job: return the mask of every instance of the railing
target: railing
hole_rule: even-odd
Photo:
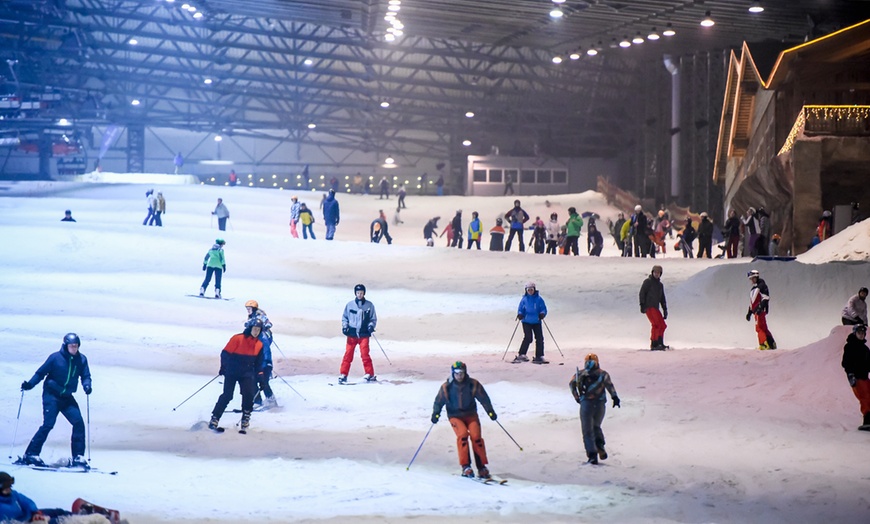
[[[803,107],[794,124],[779,154],[789,152],[793,148],[795,140],[801,135],[810,136],[870,136],[870,106],[843,106],[813,105]]]

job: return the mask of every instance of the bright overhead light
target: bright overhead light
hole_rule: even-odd
[[[188,3],[183,3],[185,4],[182,4],[181,8],[185,10],[188,10],[190,6]]]
[[[303,62],[303,64],[307,66],[311,66],[313,64],[313,60],[309,59],[305,59]]]
[[[551,1],[555,4],[561,4],[565,3],[566,0],[553,0]]]
[[[558,64],[562,63],[563,60],[562,57],[557,55],[558,56],[555,56],[551,59],[554,64]]]
[[[194,13],[198,10],[197,9],[195,6],[190,5],[187,9],[189,12]]]
[[[475,113],[471,111],[467,111],[465,114],[466,117],[469,118],[473,118],[475,115]]]
[[[395,41],[396,38],[394,34],[390,33],[386,33],[384,37],[387,42],[390,42]]]
[[[141,102],[137,99],[133,99],[131,102],[131,105],[134,106],[139,106]]]
[[[60,118],[57,123],[57,125],[62,126],[67,126],[71,125],[68,119],[64,118]]]
[[[401,7],[398,5],[389,5],[388,8],[389,11],[396,12],[400,11]]]
[[[640,32],[637,32],[636,36],[632,39],[632,43],[637,44],[641,44],[645,42],[644,38],[641,36]]]
[[[594,47],[590,47],[586,52],[588,56],[594,56],[598,54],[598,52]]]
[[[572,60],[576,60],[580,59],[581,56],[579,52],[575,51],[570,54],[569,57]]]
[[[131,38],[128,40],[128,44],[131,45],[136,45],[138,44],[138,40],[135,38]]]
[[[622,40],[619,42],[619,46],[623,48],[627,48],[631,46],[631,42],[629,41],[627,36],[624,36]]]
[[[384,17],[384,20],[388,22],[390,22],[396,19],[396,14],[392,12],[388,12]]]
[[[393,168],[398,167],[398,166],[393,158],[393,157],[388,155],[388,156],[384,161],[384,162],[381,167],[388,168]]]
[[[203,17],[204,15],[200,12],[196,12],[193,16],[194,19],[199,19]]]
[[[764,11],[764,8],[758,0],[754,0],[748,9],[749,13],[760,13]]]
[[[663,32],[662,34],[667,37],[674,36],[676,33],[672,26],[671,22],[667,23],[666,28]]]
[[[660,39],[660,35],[657,32],[655,27],[653,27],[651,31],[647,37],[648,40],[654,41]]]
[[[389,0],[388,4],[391,5],[399,5],[401,4],[401,0]]]
[[[213,80],[209,78],[205,78],[203,81],[204,84],[209,85],[213,83]]]
[[[214,139],[215,142],[221,142],[222,140],[222,136],[218,134],[218,135],[215,136]]]
[[[307,123],[307,128],[310,129],[315,129],[317,127],[315,123],[309,123],[308,125]]]
[[[711,27],[716,24],[715,23],[711,15],[711,11],[707,11],[706,10],[704,19],[700,22],[700,25],[704,27]]]
[[[387,164],[394,164],[395,162],[395,160],[390,156],[389,156],[385,159],[384,163]]]
[[[556,7],[551,10],[549,14],[552,18],[556,19],[561,18],[564,14],[562,10],[558,7]]]
[[[466,139],[462,141],[462,145],[467,147],[471,145],[472,144],[471,140]]]
[[[383,101],[380,103],[380,107],[382,108],[386,108],[390,107],[390,103],[387,101]]]

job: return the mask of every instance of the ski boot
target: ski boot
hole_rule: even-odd
[[[264,401],[264,409],[269,409],[277,406],[277,401],[274,395],[272,396],[266,397]]]
[[[598,448],[598,457],[600,460],[604,460],[608,458],[608,455],[603,445],[599,445]]]
[[[370,383],[373,382],[377,382],[377,378],[375,375],[365,374],[363,378],[365,381]]]
[[[217,299],[221,299],[221,291],[219,288],[215,290],[215,298]]]
[[[517,363],[528,362],[529,360],[528,356],[523,354],[519,354],[513,359],[512,363]]]
[[[870,431],[870,412],[864,414],[863,421],[863,423],[858,429],[862,431]]]
[[[757,349],[761,351],[767,350],[771,349],[767,342],[765,341],[759,345]]]
[[[205,288],[203,287],[201,287],[199,291],[199,295],[200,297],[204,297]]]
[[[77,468],[90,469],[90,465],[88,463],[82,455],[75,455],[69,462],[69,467],[73,468]]]
[[[462,467],[462,471],[461,475],[464,477],[470,478],[474,478],[474,472],[470,465],[465,465],[463,466]]]
[[[224,429],[218,426],[219,422],[219,418],[215,416],[212,416],[210,421],[208,425],[208,428],[219,433],[224,431]]]
[[[22,465],[29,465],[41,467],[46,467],[46,463],[37,455],[24,453],[26,454],[15,462]]]
[[[547,360],[542,356],[540,357],[535,357],[532,361],[533,364],[549,364],[549,361]]]
[[[487,467],[483,466],[478,469],[478,478],[485,479],[491,479],[492,477]]]
[[[596,453],[588,453],[587,456],[588,457],[587,464],[597,465],[598,463],[598,454]]]
[[[341,384],[346,384],[347,382],[347,375],[340,375],[338,378],[338,383]]]
[[[242,414],[240,426],[241,428],[241,432],[246,432],[250,425],[251,411],[244,411]]]

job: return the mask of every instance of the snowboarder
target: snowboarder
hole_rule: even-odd
[[[265,394],[265,407],[269,408],[276,405],[276,401],[269,383],[273,369],[273,365],[271,352],[272,336],[271,328],[272,324],[265,311],[259,308],[259,303],[255,300],[248,300],[245,304],[248,316],[247,321],[258,320],[262,323],[262,327],[259,337],[259,339],[263,346],[263,358],[262,365],[258,370],[256,378],[258,390],[254,399],[254,405],[261,405],[264,403],[261,393]]]
[[[440,216],[436,216],[429,220],[424,227],[423,235],[428,247],[434,247],[434,236],[438,226],[437,222],[440,220]]]
[[[504,251],[504,237],[505,231],[503,227],[503,222],[502,218],[496,218],[496,224],[490,231],[491,237],[489,251]]]
[[[215,298],[221,299],[221,287],[222,275],[226,270],[226,263],[223,248],[226,242],[221,238],[216,238],[215,243],[205,256],[203,262],[202,270],[206,271],[206,275],[199,291],[199,296],[203,297],[213,275],[215,276]]]
[[[291,236],[294,238],[298,238],[298,234],[296,226],[299,222],[300,218],[300,211],[301,205],[298,201],[297,196],[292,196],[291,199],[292,203],[290,211],[291,215],[290,221],[289,223]]]
[[[870,372],[870,351],[866,343],[866,325],[858,324],[852,327],[852,332],[847,338],[841,363],[847,375],[848,380],[854,394],[858,400],[860,409],[863,416],[863,422],[859,429],[865,431],[870,431],[870,380],[868,380],[868,372]]]
[[[524,225],[530,218],[528,214],[522,209],[520,200],[514,200],[514,207],[505,213],[504,217],[508,222],[510,230],[504,251],[510,251],[512,240],[516,234],[519,245],[519,251],[525,252],[525,247],[523,237]]]
[[[486,479],[491,478],[488,468],[488,461],[477,410],[477,402],[480,402],[490,419],[494,421],[498,418],[483,386],[475,379],[468,376],[466,363],[458,361],[451,366],[451,376],[441,386],[434,402],[431,420],[434,425],[438,422],[442,408],[446,405],[448,418],[457,438],[457,451],[462,477],[474,478],[474,472],[471,466],[471,459],[468,441],[470,437],[479,478]]]
[[[482,227],[478,212],[474,211],[472,214],[472,219],[468,227],[468,236],[467,249],[471,250],[472,244],[476,244],[479,251],[481,249],[480,242],[482,234]]]
[[[208,427],[215,431],[221,432],[224,430],[218,426],[221,417],[233,397],[236,384],[238,383],[242,397],[241,433],[249,428],[254,398],[257,388],[255,376],[263,366],[263,344],[259,339],[263,326],[262,320],[254,317],[245,324],[244,332],[232,336],[221,353],[221,361],[219,375],[224,376],[224,384],[223,391],[216,403]]]
[[[591,256],[600,256],[603,248],[603,239],[602,235],[594,224],[590,224],[588,229],[587,246],[588,254]]]
[[[22,381],[21,390],[26,391],[33,389],[39,382],[45,379],[42,398],[43,404],[43,423],[31,440],[23,457],[17,462],[28,465],[46,466],[39,456],[50,432],[54,427],[58,414],[62,413],[72,426],[71,446],[72,458],[69,463],[70,467],[90,468],[84,457],[86,443],[85,424],[78,405],[73,395],[77,390],[77,384],[80,380],[86,396],[92,394],[92,383],[87,358],[79,352],[80,338],[74,333],[69,333],[64,336],[60,350],[50,355],[30,380]]]
[[[339,204],[335,197],[335,191],[330,188],[326,199],[323,203],[323,215],[326,228],[326,240],[333,240],[336,227],[339,223],[340,219],[340,213]]]
[[[852,296],[847,303],[842,312],[842,325],[851,325],[862,324],[866,326],[868,323],[866,299],[868,295],[868,288],[862,286],[856,295]]]
[[[538,292],[534,282],[528,282],[525,286],[524,294],[519,303],[516,317],[522,324],[524,335],[518,354],[514,359],[512,363],[528,362],[527,352],[534,333],[536,349],[535,358],[531,361],[536,364],[546,364],[550,363],[544,358],[544,343],[542,327],[542,322],[547,314],[546,304]]]
[[[218,198],[216,206],[214,210],[211,214],[216,216],[218,219],[219,231],[226,231],[226,223],[230,215],[227,207],[223,202],[222,198]]]
[[[371,335],[375,332],[377,321],[376,311],[373,303],[365,299],[366,287],[362,284],[357,284],[354,288],[355,298],[346,305],[342,317],[342,332],[346,337],[346,344],[345,353],[340,366],[339,384],[347,384],[347,378],[353,359],[356,346],[359,345],[361,358],[365,373],[363,379],[368,382],[375,382],[377,379],[374,372],[369,343]]]
[[[605,414],[607,397],[606,392],[610,392],[613,407],[620,407],[620,400],[613,385],[609,374],[600,368],[598,356],[591,352],[585,358],[583,370],[578,369],[568,385],[575,400],[580,406],[580,415],[583,440],[587,456],[587,462],[591,464],[598,464],[598,459],[605,460],[608,456],[605,447],[605,440],[601,425]]]
[[[651,324],[651,339],[650,350],[659,351],[668,349],[662,339],[667,326],[665,322],[668,316],[668,312],[665,293],[661,280],[662,266],[654,265],[650,275],[644,281],[639,292],[640,311],[647,316]]]
[[[751,270],[747,275],[753,285],[750,291],[750,304],[745,318],[749,322],[754,314],[756,322],[756,329],[759,345],[758,350],[775,350],[777,347],[774,339],[767,326],[766,317],[769,310],[769,290],[764,280],[761,278],[758,270]]]

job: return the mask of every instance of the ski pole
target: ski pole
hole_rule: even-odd
[[[524,450],[523,449],[517,442],[504,427],[498,420],[495,420],[495,421],[507,435],[518,447],[522,452]]]
[[[286,355],[283,352],[279,346],[275,343],[274,338],[272,338],[271,342],[271,346],[273,346],[277,349],[284,359],[287,359]]]
[[[420,445],[417,449],[411,460],[409,464],[406,468],[406,471],[408,471],[422,448],[430,433],[432,429],[436,425],[433,422],[430,427]]]
[[[563,359],[564,359],[564,355],[561,350],[546,321],[542,319],[542,321],[547,330],[551,337],[559,352]]]
[[[277,378],[278,378],[288,386],[292,390],[298,395],[305,401],[307,401],[307,399],[303,396],[291,385],[282,377],[278,375],[273,370],[272,374]]]
[[[216,379],[221,375],[219,374],[218,374],[195,392],[183,401],[180,404],[173,408],[173,412],[174,411],[179,407],[185,403]]]
[[[518,318],[517,321],[511,337],[510,338],[509,342],[504,352],[502,360],[504,361],[513,339],[515,335],[519,325],[520,321]]]
[[[88,443],[87,447],[88,457],[88,464],[91,460],[91,441],[90,420],[89,397],[89,395],[86,395],[86,401],[87,423],[87,439]]]
[[[374,333],[372,333],[372,337],[376,340],[376,342],[387,360],[392,367],[392,363]]]
[[[16,422],[12,441],[10,447],[9,457],[11,460],[17,434],[17,431],[20,418],[21,408],[23,403],[24,391],[22,388],[21,393],[21,398],[19,404],[18,413],[16,418]]]

